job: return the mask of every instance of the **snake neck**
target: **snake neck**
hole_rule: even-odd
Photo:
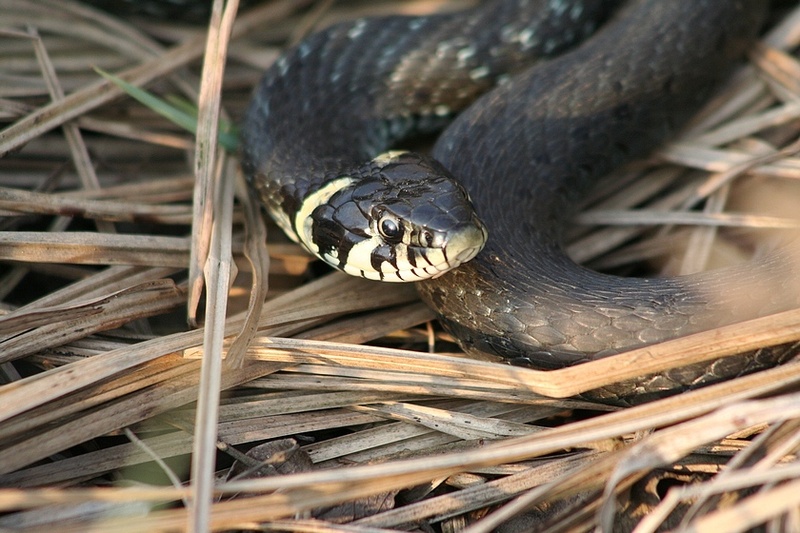
[[[702,330],[774,308],[770,299],[745,310],[735,299],[752,290],[770,295],[783,289],[777,265],[758,274],[779,282],[765,291],[752,274],[744,271],[724,282],[748,288],[739,295],[726,294],[716,276],[663,279],[626,279],[594,273],[570,261],[562,247],[564,225],[589,187],[619,164],[648,154],[677,131],[727,74],[753,37],[764,9],[762,1],[634,1],[600,32],[582,46],[555,61],[538,66],[482,98],[450,126],[434,148],[434,156],[463,181],[473,197],[478,214],[486,220],[490,237],[485,249],[470,265],[420,286],[424,299],[435,308],[466,349],[498,354],[511,359],[521,358],[540,366],[562,366],[628,348]]]

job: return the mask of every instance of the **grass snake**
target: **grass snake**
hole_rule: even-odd
[[[420,293],[465,350],[499,355],[512,362],[553,369],[795,305],[772,296],[788,294],[795,269],[779,252],[742,267],[675,278],[624,278],[594,272],[574,263],[563,250],[563,228],[592,184],[618,166],[649,153],[674,134],[726,76],[754,38],[766,14],[765,0],[635,0],[622,4],[606,0],[489,1],[464,12],[416,17],[393,16],[342,23],[311,36],[278,58],[257,87],[243,123],[243,167],[256,192],[285,233],[331,265],[352,274],[385,281],[417,281]],[[679,387],[720,379],[776,363],[780,356],[767,352],[647,377],[601,393],[611,399],[655,395]],[[429,155],[390,150],[406,137],[445,128]]]

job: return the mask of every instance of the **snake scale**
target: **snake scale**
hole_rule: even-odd
[[[771,297],[789,292],[784,282],[795,274],[779,252],[744,267],[675,278],[623,278],[598,273],[575,264],[562,249],[564,227],[593,183],[623,163],[647,155],[676,132],[726,76],[756,35],[767,9],[764,0],[635,0],[621,4],[607,0],[509,0],[487,2],[464,12],[416,17],[393,16],[342,23],[311,36],[279,58],[256,89],[242,125],[243,167],[255,191],[287,234],[333,266],[354,275],[386,281],[418,281],[419,292],[466,351],[499,355],[510,361],[539,368],[557,368],[795,305]],[[642,378],[598,394],[612,400],[653,396],[672,389],[720,379],[777,363],[781,356],[766,352]],[[438,131],[451,122],[437,140],[430,156],[390,150],[408,135]]]

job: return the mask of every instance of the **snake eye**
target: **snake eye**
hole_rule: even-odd
[[[393,216],[385,215],[379,220],[378,229],[383,238],[392,243],[399,242],[403,235],[403,227],[401,222]]]

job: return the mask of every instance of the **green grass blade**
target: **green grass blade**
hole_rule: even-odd
[[[191,133],[196,135],[197,123],[195,114],[178,108],[146,91],[137,87],[114,75],[95,67],[96,72],[119,87],[130,96],[155,112],[161,115],[180,127]],[[230,124],[221,124],[218,135],[218,143],[229,152],[235,152],[238,148],[238,136]]]

